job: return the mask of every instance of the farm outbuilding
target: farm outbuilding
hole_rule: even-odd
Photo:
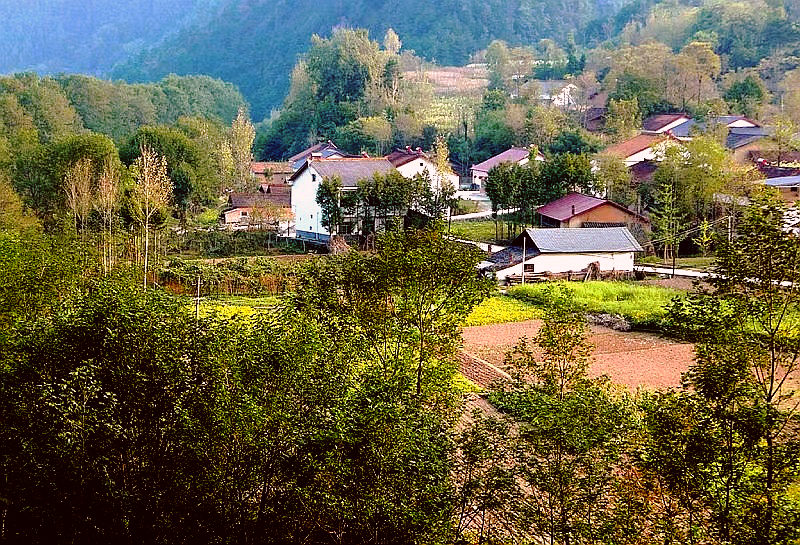
[[[599,272],[611,271],[624,273],[633,271],[634,254],[644,250],[626,227],[609,227],[603,228],[558,229],[527,229],[516,238],[509,247],[491,255],[483,268],[494,272],[498,280],[504,280],[511,276],[522,275],[524,269],[526,275],[555,274],[584,271],[596,264]]]

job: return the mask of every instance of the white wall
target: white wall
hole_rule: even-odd
[[[654,132],[660,133],[664,133],[677,127],[687,122],[691,118],[687,117],[681,117],[663,127]]]
[[[630,156],[625,159],[625,165],[628,167],[635,165],[641,162],[646,161],[661,160],[662,156],[658,153],[651,147],[648,148]]]
[[[535,257],[527,259],[525,263],[534,265],[534,274],[547,272],[554,273],[562,273],[572,271],[580,271],[588,268],[590,263],[599,262],[601,271],[622,271],[629,272],[633,271],[634,252],[610,253],[582,253],[578,254],[558,253],[541,254]],[[522,275],[522,263],[496,272],[497,278],[501,280],[510,275]],[[527,270],[526,274],[531,273]]]
[[[309,166],[293,181],[291,193],[291,206],[295,221],[295,230],[324,235],[329,235],[328,230],[323,227],[321,221],[321,209],[316,200],[317,190],[322,180],[321,176],[315,171],[313,167]]]
[[[412,178],[417,174],[421,174],[426,170],[427,170],[433,183],[438,179],[439,172],[434,163],[424,159],[416,159],[396,168],[405,178]],[[447,174],[446,177],[457,191],[459,188],[459,177],[455,174]]]

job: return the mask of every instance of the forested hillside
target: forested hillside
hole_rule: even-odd
[[[355,27],[368,29],[373,37],[380,39],[389,27],[397,31],[406,48],[427,59],[446,64],[465,63],[471,54],[486,47],[492,39],[503,39],[514,44],[533,43],[544,37],[564,41],[571,31],[579,35],[592,20],[610,17],[623,2],[619,0],[565,0],[556,3],[543,0],[444,0],[440,2],[355,0],[321,3],[308,0],[235,0],[205,25],[185,29],[162,44],[137,56],[114,71],[115,76],[136,81],[157,79],[171,72],[180,74],[203,73],[235,83],[250,101],[256,118],[263,117],[280,104],[288,88],[289,74],[299,55],[308,49],[312,33],[328,37],[333,27]]]
[[[34,70],[40,73],[78,72],[100,75],[107,71],[116,63],[137,51],[160,41],[165,35],[193,22],[199,22],[212,13],[219,0],[127,0],[124,4],[111,0],[86,0],[79,2],[71,0],[0,0],[0,73]]]

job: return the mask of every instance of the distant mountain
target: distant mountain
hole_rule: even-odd
[[[102,75],[108,72],[114,64],[125,59],[147,47],[151,47],[168,35],[189,24],[200,24],[215,14],[215,8],[222,0],[96,0],[0,0],[0,73],[35,71],[42,74],[66,72]]]
[[[389,26],[398,33],[405,49],[413,49],[420,56],[446,64],[464,63],[471,53],[486,47],[492,39],[502,39],[512,44],[531,44],[545,37],[563,43],[571,31],[579,41],[585,28],[615,14],[625,0],[441,0],[434,2],[427,0],[328,0],[227,0],[226,4],[204,22],[194,24],[179,31],[160,44],[136,55],[113,70],[113,76],[133,81],[153,81],[170,73],[185,74],[207,74],[236,84],[251,104],[254,118],[261,118],[280,105],[287,91],[289,74],[299,55],[308,49],[312,33],[328,36],[333,28],[339,26],[368,28],[373,38],[380,40]]]

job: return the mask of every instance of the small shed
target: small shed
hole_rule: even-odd
[[[590,227],[626,227],[640,229],[644,231],[650,231],[650,223],[649,219],[613,201],[575,192],[572,192],[537,209],[543,227],[569,228]]]
[[[555,274],[587,270],[592,263],[598,263],[599,271],[632,272],[634,264],[634,254],[644,250],[626,227],[609,227],[605,228],[560,229],[527,229],[514,240],[511,246],[491,255],[484,269],[493,271],[499,280],[504,280],[509,276],[522,274],[524,266],[525,274],[539,274],[544,273]]]

